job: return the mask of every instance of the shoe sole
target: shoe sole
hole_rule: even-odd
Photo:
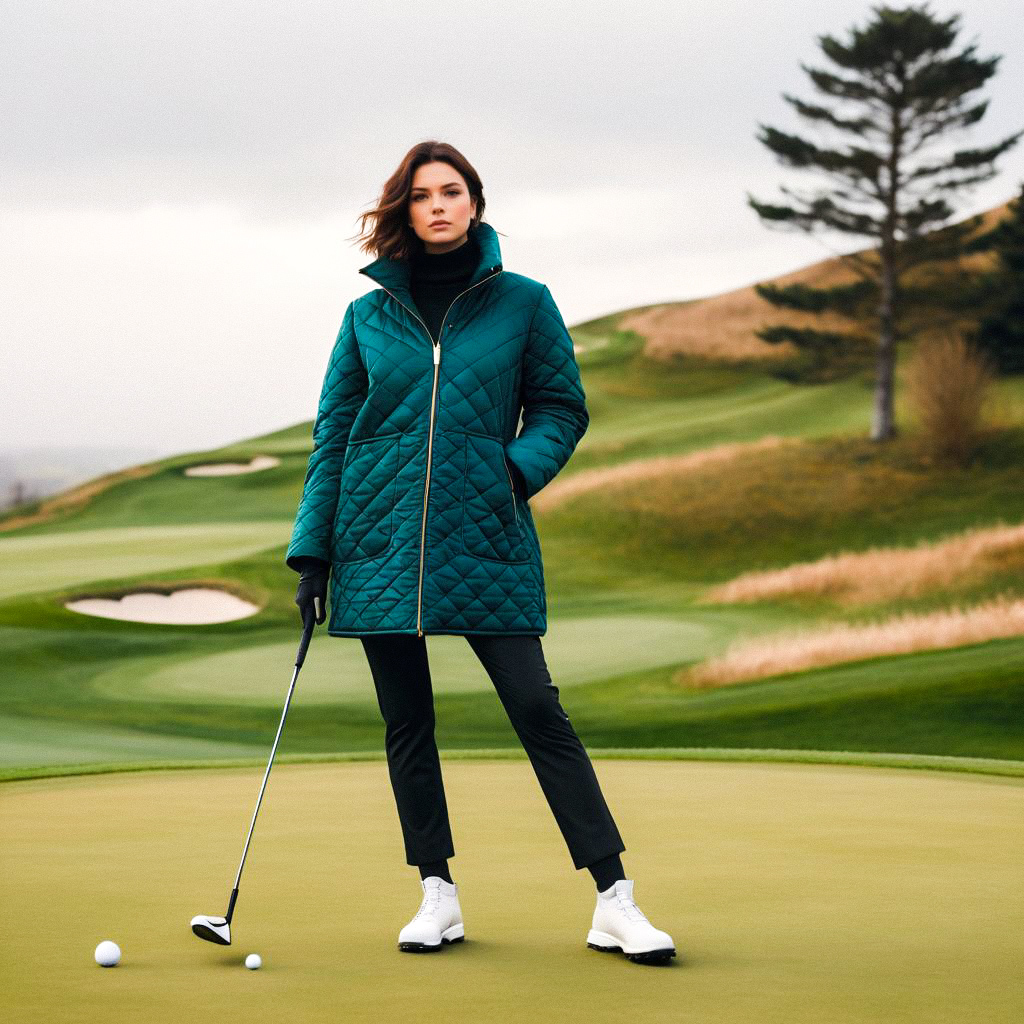
[[[674,947],[667,947],[655,949],[629,952],[625,951],[621,945],[616,943],[612,936],[592,929],[588,935],[587,947],[598,951],[607,953],[620,952],[633,962],[651,964],[666,962],[677,955]]]
[[[460,924],[451,927],[442,933],[441,943],[429,944],[413,941],[407,941],[399,942],[399,950],[407,952],[433,952],[441,950],[444,945],[464,941],[464,926]]]

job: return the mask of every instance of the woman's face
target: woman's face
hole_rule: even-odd
[[[471,219],[475,216],[476,205],[461,174],[446,162],[434,161],[419,166],[414,173],[409,202],[409,224],[423,242],[426,252],[434,254],[453,250],[465,242]]]

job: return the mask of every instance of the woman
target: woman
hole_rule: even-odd
[[[561,471],[588,426],[589,416],[569,333],[546,285],[503,268],[497,234],[482,218],[485,204],[480,178],[464,156],[450,145],[428,140],[413,147],[387,182],[376,208],[362,215],[363,249],[379,257],[359,271],[380,285],[349,304],[329,361],[313,429],[313,445],[286,562],[301,574],[296,599],[304,619],[324,623],[330,574],[330,635],[362,639],[386,727],[386,753],[409,865],[419,866],[423,896],[419,911],[398,935],[401,951],[437,950],[464,937],[461,907],[447,863],[454,850],[434,733],[434,708],[425,637],[434,634],[464,635],[489,675],[527,753],[577,868],[589,868],[599,890],[587,946],[621,952],[638,962],[663,962],[675,954],[671,936],[653,927],[635,904],[619,855],[625,849],[585,750],[562,708],[539,642],[547,627],[541,551],[528,500]]]

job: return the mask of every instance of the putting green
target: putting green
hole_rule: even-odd
[[[575,871],[528,761],[444,761],[443,768],[457,854],[451,863],[465,917],[467,941],[427,956],[399,953],[396,934],[420,904],[418,873],[406,860],[385,761],[274,766],[243,877],[230,948],[202,943],[188,929],[194,913],[223,914],[262,775],[262,769],[159,772],[8,783],[0,786],[0,888],[9,950],[0,963],[5,1018],[21,1023],[214,1020],[333,1022],[406,1020],[647,1022],[756,1024],[1018,1022],[1024,999],[1020,850],[1024,841],[1024,780],[851,766],[597,760],[594,764],[627,846],[623,861],[642,910],[674,937],[680,956],[667,967],[647,967],[585,948],[595,891],[588,871]],[[92,951],[106,937],[122,946],[122,964],[109,971],[94,965]],[[247,952],[260,952],[265,967],[253,973],[241,966]]]
[[[735,615],[716,622],[711,616],[694,621],[646,616],[596,617],[560,620],[557,630],[542,639],[546,660],[556,686],[574,685],[633,671],[678,663],[682,659],[698,658],[725,645],[735,630]],[[96,692],[117,698],[280,705],[287,691],[297,646],[294,640],[283,643],[249,646],[244,649],[185,659],[181,654],[147,660],[145,673],[138,662],[118,663],[89,681]],[[296,685],[295,702],[318,704],[377,700],[364,649],[358,638],[339,638],[316,634]],[[438,635],[427,640],[432,686],[437,693],[491,692],[493,685],[465,637]]]

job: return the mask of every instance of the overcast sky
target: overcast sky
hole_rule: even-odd
[[[358,220],[409,147],[434,136],[465,153],[483,178],[487,219],[500,233],[504,266],[547,283],[569,324],[625,307],[719,293],[861,245],[852,238],[813,239],[766,229],[744,198],[782,201],[779,184],[804,185],[755,139],[758,122],[818,137],[797,119],[781,93],[817,100],[800,62],[830,68],[815,37],[845,34],[871,14],[867,2],[787,0],[780,4],[656,2],[522,2],[497,8],[464,1],[349,5],[333,0],[232,1],[0,0],[4,60],[0,64],[0,447],[43,443],[148,445],[164,454],[210,448],[313,417],[329,353],[347,303],[373,286],[357,269],[373,259],[351,242]],[[991,102],[985,118],[955,145],[989,145],[1024,126],[1024,42],[1017,3],[981,0],[963,6],[934,0],[930,9],[944,16],[963,11],[957,50],[975,41],[979,56],[1004,55],[983,93]],[[1000,160],[1000,174],[956,204],[963,217],[1012,198],[1024,176],[1024,142]]]

